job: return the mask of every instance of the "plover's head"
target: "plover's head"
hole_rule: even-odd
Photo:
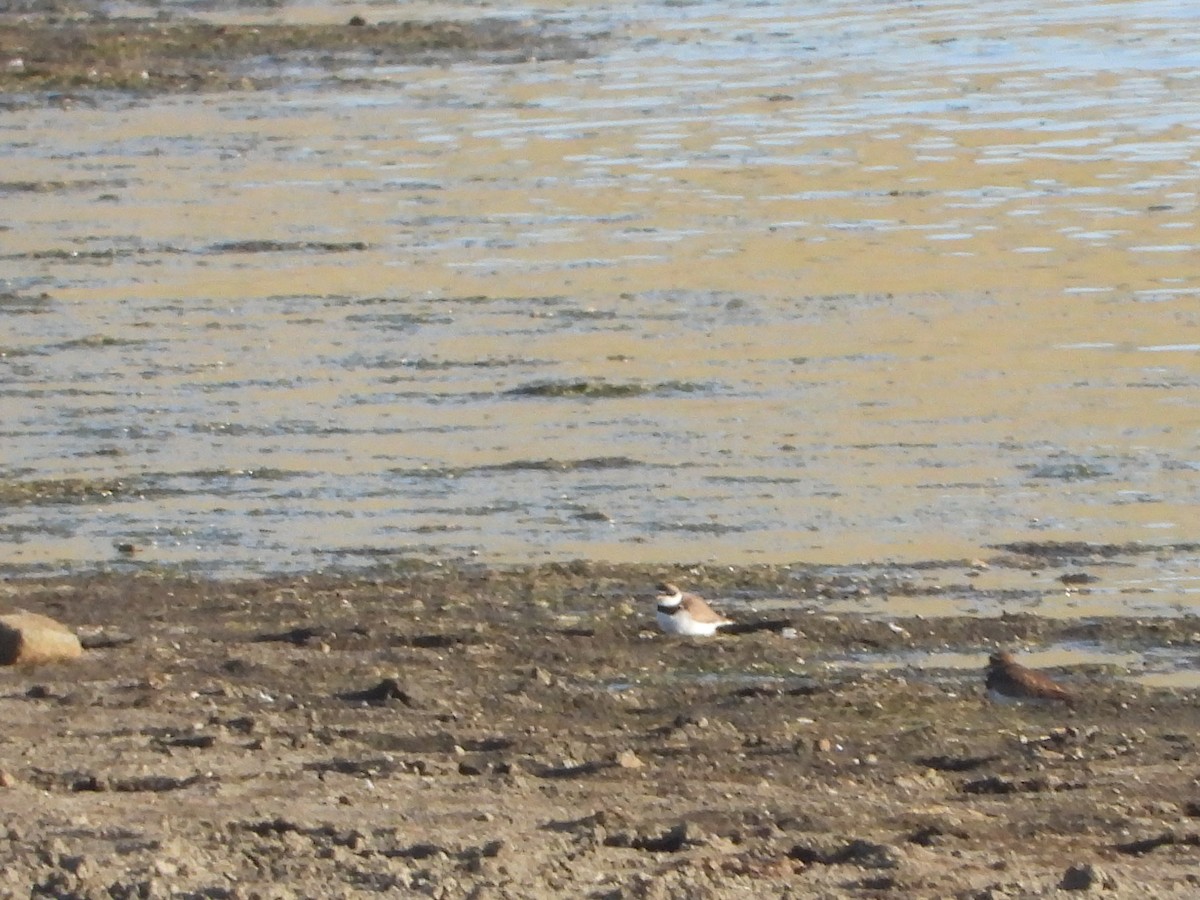
[[[999,651],[989,656],[989,667],[994,668],[1006,668],[1014,664],[1015,660],[1012,654],[1007,651]]]
[[[680,589],[672,583],[663,582],[656,585],[656,590],[657,594],[656,599],[657,604],[661,606],[674,606],[679,604],[682,600],[682,593]]]

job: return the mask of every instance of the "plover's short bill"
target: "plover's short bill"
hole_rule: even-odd
[[[712,636],[719,628],[733,624],[731,620],[713,610],[706,601],[696,594],[682,592],[677,586],[669,583],[662,583],[657,586],[657,621],[663,631],[672,634],[691,636]]]
[[[1017,663],[1010,652],[1003,651],[992,654],[989,658],[985,682],[988,697],[995,702],[1007,703],[1027,701],[1059,701],[1073,706],[1075,698],[1072,693],[1045,675]]]

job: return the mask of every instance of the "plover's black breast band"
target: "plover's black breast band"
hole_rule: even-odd
[[[657,607],[658,612],[667,615],[674,615],[678,613],[682,610],[682,604],[666,605],[659,604]]]

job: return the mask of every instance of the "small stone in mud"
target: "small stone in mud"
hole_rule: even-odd
[[[387,703],[396,700],[409,707],[415,706],[416,702],[412,695],[394,678],[386,678],[373,687],[358,691],[345,692],[338,695],[340,699],[360,702],[375,705]]]
[[[134,636],[123,631],[107,630],[90,630],[78,635],[82,648],[86,650],[109,649],[135,642]]]
[[[595,510],[585,510],[575,514],[574,518],[580,521],[587,521],[608,522],[612,522],[612,517],[603,511]]]
[[[891,869],[901,865],[905,856],[899,848],[862,839],[845,840],[833,835],[814,837],[810,842],[797,844],[788,852],[789,857],[807,864],[834,865],[851,864],[863,868]]]
[[[35,665],[78,658],[83,653],[79,638],[64,625],[49,617],[33,613],[19,612],[0,617],[0,665]]]
[[[301,626],[283,632],[258,634],[252,640],[256,642],[274,642],[289,643],[299,646],[306,646],[318,639],[332,637],[334,633],[331,629],[322,626],[318,627]]]
[[[1063,890],[1080,891],[1088,891],[1101,888],[1111,889],[1116,886],[1116,882],[1091,863],[1071,865],[1065,872],[1059,884],[1059,888]]]
[[[178,736],[166,739],[161,742],[163,747],[174,748],[184,748],[209,749],[216,745],[216,737],[211,734],[195,734]]]
[[[72,782],[69,789],[76,793],[93,792],[105,792],[108,788],[107,781],[100,778],[93,774],[87,774]]]
[[[639,769],[644,767],[644,762],[632,751],[627,749],[617,754],[615,761],[618,767],[628,769]]]
[[[605,846],[629,848],[652,853],[671,853],[678,852],[696,841],[695,829],[689,830],[688,822],[680,822],[660,834],[651,835],[639,832],[622,831],[606,836],[603,842]]]

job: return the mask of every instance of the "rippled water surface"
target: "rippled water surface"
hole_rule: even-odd
[[[1197,225],[1200,6],[1151,0],[962,2],[577,3],[514,11],[591,42],[583,60],[291,72],[277,91],[54,103],[0,116],[4,229],[0,231],[1,479],[46,488],[0,511],[0,567],[18,572],[112,565],[124,541],[142,548],[132,565],[183,565],[220,575],[365,565],[404,556],[514,563],[580,557],[654,563],[975,559],[996,543],[1023,540],[1183,543],[1200,534],[1200,232]],[[1140,565],[1123,586],[1151,584],[1167,603],[1195,604],[1197,554],[1175,554],[1168,566]],[[345,20],[358,5],[279,9],[277,19]],[[419,15],[477,16],[497,10],[452,4],[414,8]],[[415,14],[408,5],[364,7],[377,20]]]

